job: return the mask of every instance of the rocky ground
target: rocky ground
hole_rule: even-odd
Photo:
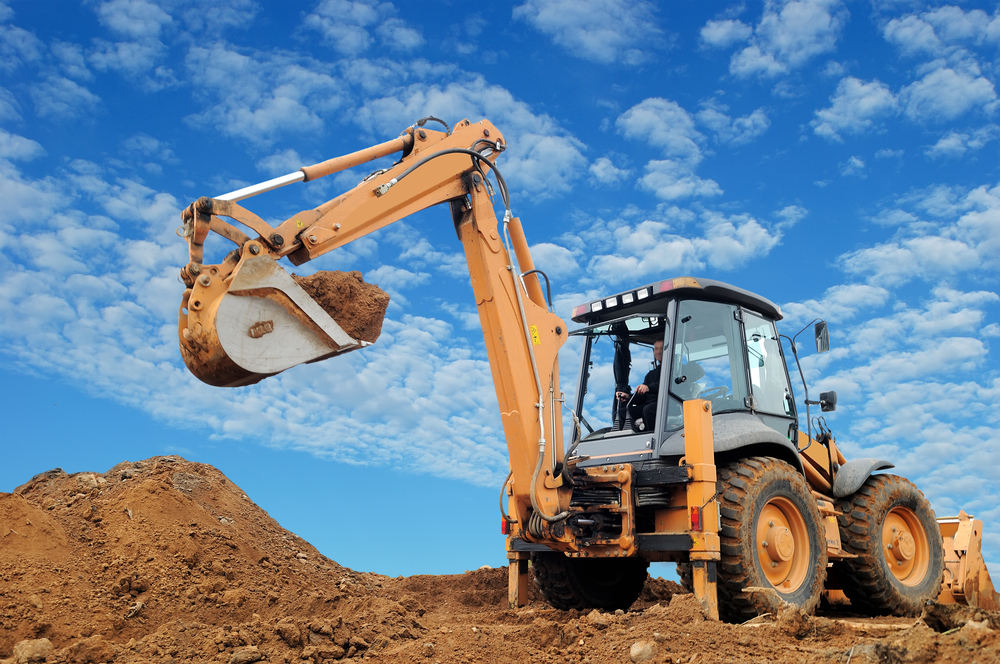
[[[486,568],[459,575],[392,578],[343,568],[279,525],[216,468],[175,457],[120,464],[105,473],[44,472],[10,494],[0,493],[0,662],[98,663],[181,662],[310,662],[317,664],[366,660],[392,662],[786,662],[791,663],[956,662],[1000,662],[1000,613],[931,605],[921,619],[868,619],[837,612],[810,618],[793,611],[736,626],[705,621],[695,601],[670,582],[650,578],[641,599],[625,613],[554,611],[533,594],[531,604],[519,610],[506,609],[506,570]]]

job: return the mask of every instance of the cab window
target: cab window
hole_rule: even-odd
[[[756,410],[765,413],[792,417],[793,413],[792,398],[775,328],[773,323],[749,312],[744,312],[747,359],[752,394],[756,403]]]
[[[676,323],[668,391],[667,429],[683,427],[683,401],[698,398],[711,401],[713,413],[745,409],[747,392],[740,327],[736,316],[737,308],[731,305],[685,299],[679,303]]]

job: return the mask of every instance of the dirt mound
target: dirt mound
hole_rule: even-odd
[[[364,282],[361,271],[321,271],[309,276],[303,277],[293,274],[292,277],[351,337],[373,343],[379,338],[390,296],[375,285]]]
[[[967,662],[973,651],[978,662],[1000,660],[1000,612],[930,608],[921,619],[866,619],[844,614],[817,618],[790,611],[742,626],[707,622],[694,598],[669,581],[649,579],[641,597],[628,612],[564,612],[550,609],[532,587],[529,605],[513,611],[506,606],[507,570],[488,567],[458,575],[391,578],[341,567],[280,526],[216,468],[175,457],[120,464],[107,472],[67,474],[58,469],[37,476],[11,494],[0,494],[0,662],[33,661],[54,663],[309,662],[316,664],[368,660],[392,662],[631,662],[631,652],[655,662],[699,661],[852,662]]]

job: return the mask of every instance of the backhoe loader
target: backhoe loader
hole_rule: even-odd
[[[548,277],[535,267],[520,220],[512,215],[508,190],[496,163],[508,143],[489,121],[459,123],[453,129],[437,118],[424,118],[390,141],[222,196],[197,199],[180,215],[190,259],[180,272],[186,286],[179,314],[180,350],[186,365],[201,380],[215,386],[249,385],[297,365],[329,358],[368,345],[349,334],[278,265],[280,258],[299,266],[425,208],[446,203],[465,253],[509,453],[509,474],[501,495],[502,525],[510,567],[510,602],[515,607],[525,600],[530,567],[545,599],[557,609],[627,609],[642,591],[650,561],[672,561],[711,617],[738,621],[791,604],[811,612],[825,594],[845,596],[862,611],[913,615],[929,599],[1000,609],[981,555],[982,524],[965,514],[938,521],[923,494],[905,478],[873,472],[893,467],[882,459],[846,459],[821,416],[813,419],[809,408],[835,409],[836,393],[805,400],[804,432],[784,355],[786,345],[798,363],[795,341],[777,334],[780,308],[760,295],[716,281],[690,277],[667,278],[581,304],[573,310],[574,331],[552,309]],[[348,192],[272,226],[237,202],[295,182],[306,182],[396,153],[401,155],[389,168],[377,170]],[[558,350],[575,334],[583,346],[575,403],[568,404],[559,382]],[[238,245],[221,263],[203,265],[204,243],[212,232]],[[633,352],[655,357],[643,383],[631,376]],[[826,323],[813,326],[818,352],[830,348]],[[563,441],[563,410],[572,421],[569,445]],[[500,222],[493,208],[497,198],[504,208]],[[444,132],[427,129],[428,122],[444,124]],[[226,219],[250,228],[250,236]]]

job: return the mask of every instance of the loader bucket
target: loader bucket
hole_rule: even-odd
[[[994,587],[981,552],[983,526],[982,522],[961,511],[958,517],[938,518],[943,541],[945,567],[944,582],[937,602],[944,604],[957,603],[988,610],[1000,610],[1000,597]]]
[[[255,255],[245,251],[243,257],[227,279],[220,278],[216,266],[208,267],[194,280],[194,285],[185,293],[179,313],[180,348],[184,361],[193,374],[208,385],[232,387],[249,385],[302,363],[312,362],[370,345],[351,336],[265,251]]]

